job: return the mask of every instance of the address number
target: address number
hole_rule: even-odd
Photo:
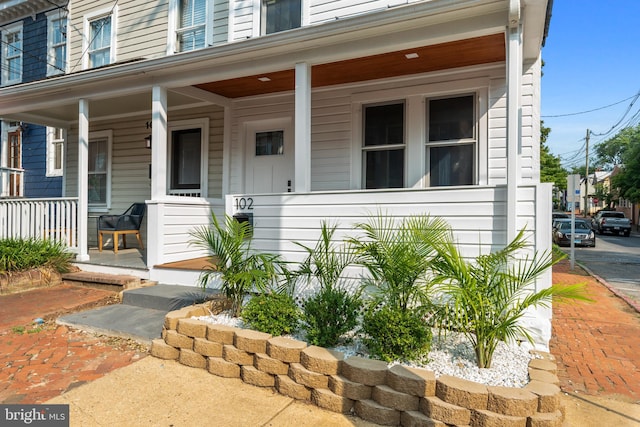
[[[253,199],[251,198],[235,198],[235,209],[243,210],[246,209],[252,210],[253,208]]]

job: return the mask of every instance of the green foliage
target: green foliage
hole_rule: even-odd
[[[374,299],[391,307],[403,310],[419,305],[428,306],[429,300],[431,264],[437,254],[435,247],[448,238],[450,234],[448,225],[443,219],[426,216],[417,216],[406,218],[397,223],[392,217],[380,214],[370,219],[368,223],[360,223],[355,226],[364,232],[364,239],[350,239],[351,244],[359,256],[359,262],[366,267],[372,277],[365,281],[365,286],[372,291]]]
[[[389,362],[399,360],[415,360],[426,356],[430,349],[432,338],[431,329],[415,311],[398,309],[398,307],[383,306],[378,309],[372,307],[365,313],[362,326],[363,342],[373,357]]]
[[[303,309],[305,326],[308,341],[312,344],[324,347],[333,347],[337,345],[343,335],[357,326],[358,311],[362,304],[359,293],[352,293],[346,289],[335,287],[323,287],[313,296],[305,300]]]
[[[583,294],[581,285],[562,287],[552,286],[533,293],[531,288],[535,283],[535,279],[561,258],[551,252],[516,259],[517,253],[527,245],[522,229],[513,241],[501,250],[489,254],[477,256],[473,262],[467,261],[452,242],[440,247],[438,260],[434,264],[441,290],[445,296],[435,315],[436,323],[441,328],[454,326],[470,340],[475,351],[479,368],[490,368],[494,351],[499,341],[514,341],[524,338],[533,341],[527,330],[518,323],[527,309],[537,306],[548,306],[552,297],[588,300]]]
[[[549,182],[553,183],[555,187],[561,190],[565,190],[567,186],[567,171],[562,167],[560,157],[551,154],[548,147],[545,144],[541,144],[540,151],[540,182]]]
[[[73,254],[67,250],[63,244],[49,240],[29,239],[4,239],[0,241],[0,272],[15,272],[28,270],[32,268],[47,267],[62,273],[69,271]]]
[[[297,330],[301,317],[301,310],[290,295],[279,293],[266,293],[254,297],[242,308],[242,319],[253,329],[276,336],[290,334]]]
[[[595,146],[596,160],[609,170],[610,170],[617,165],[624,164],[628,160],[627,155],[627,151],[635,144],[639,144],[640,134],[640,124],[634,128],[626,128],[617,133],[615,136]]]
[[[235,316],[239,316],[243,300],[246,294],[254,289],[263,292],[273,286],[277,278],[284,267],[278,255],[267,253],[256,252],[251,249],[252,228],[248,222],[238,222],[232,217],[226,216],[225,226],[221,225],[212,211],[210,227],[197,227],[191,234],[192,243],[207,250],[217,258],[217,263],[211,264],[202,273],[199,279],[200,286],[205,287],[220,276],[222,282],[221,289],[232,302],[232,309]]]

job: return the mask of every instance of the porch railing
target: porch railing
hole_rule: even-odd
[[[77,198],[40,198],[38,199],[0,199],[0,238],[24,238],[49,239],[62,243],[70,248],[77,249]]]
[[[15,197],[21,197],[24,193],[24,170],[22,169],[4,167],[0,167],[0,198]]]

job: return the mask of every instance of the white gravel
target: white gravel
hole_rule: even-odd
[[[439,338],[435,331],[432,346],[426,361],[414,361],[401,363],[409,366],[425,368],[435,372],[436,377],[443,375],[449,375],[491,386],[523,387],[529,382],[528,373],[528,364],[532,357],[529,352],[533,347],[529,343],[525,342],[519,345],[508,345],[502,342],[498,344],[493,356],[491,368],[479,369],[476,364],[474,351],[467,339],[460,333],[448,333],[446,338]],[[197,319],[212,323],[238,327],[245,327],[241,319],[232,317],[227,314],[214,315],[195,317]],[[355,355],[369,357],[366,348],[356,337],[349,345],[335,347],[333,350],[341,351],[348,357]],[[291,338],[305,341],[304,336],[297,335]],[[397,363],[393,362],[390,366]]]

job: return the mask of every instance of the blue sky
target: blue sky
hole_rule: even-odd
[[[565,167],[584,165],[586,132],[588,128],[595,134],[607,133],[621,119],[640,90],[640,0],[555,0],[548,36],[541,55],[545,63],[542,80],[542,120],[551,130],[547,143],[553,155],[560,155]],[[592,135],[590,141],[590,153],[594,145],[615,135],[615,130],[604,136]],[[629,123],[632,116],[640,111],[640,100],[637,100],[621,124]],[[569,115],[595,109],[599,110],[584,114]],[[630,124],[638,124],[640,117],[636,117]],[[619,104],[606,108],[601,108],[615,103]]]

